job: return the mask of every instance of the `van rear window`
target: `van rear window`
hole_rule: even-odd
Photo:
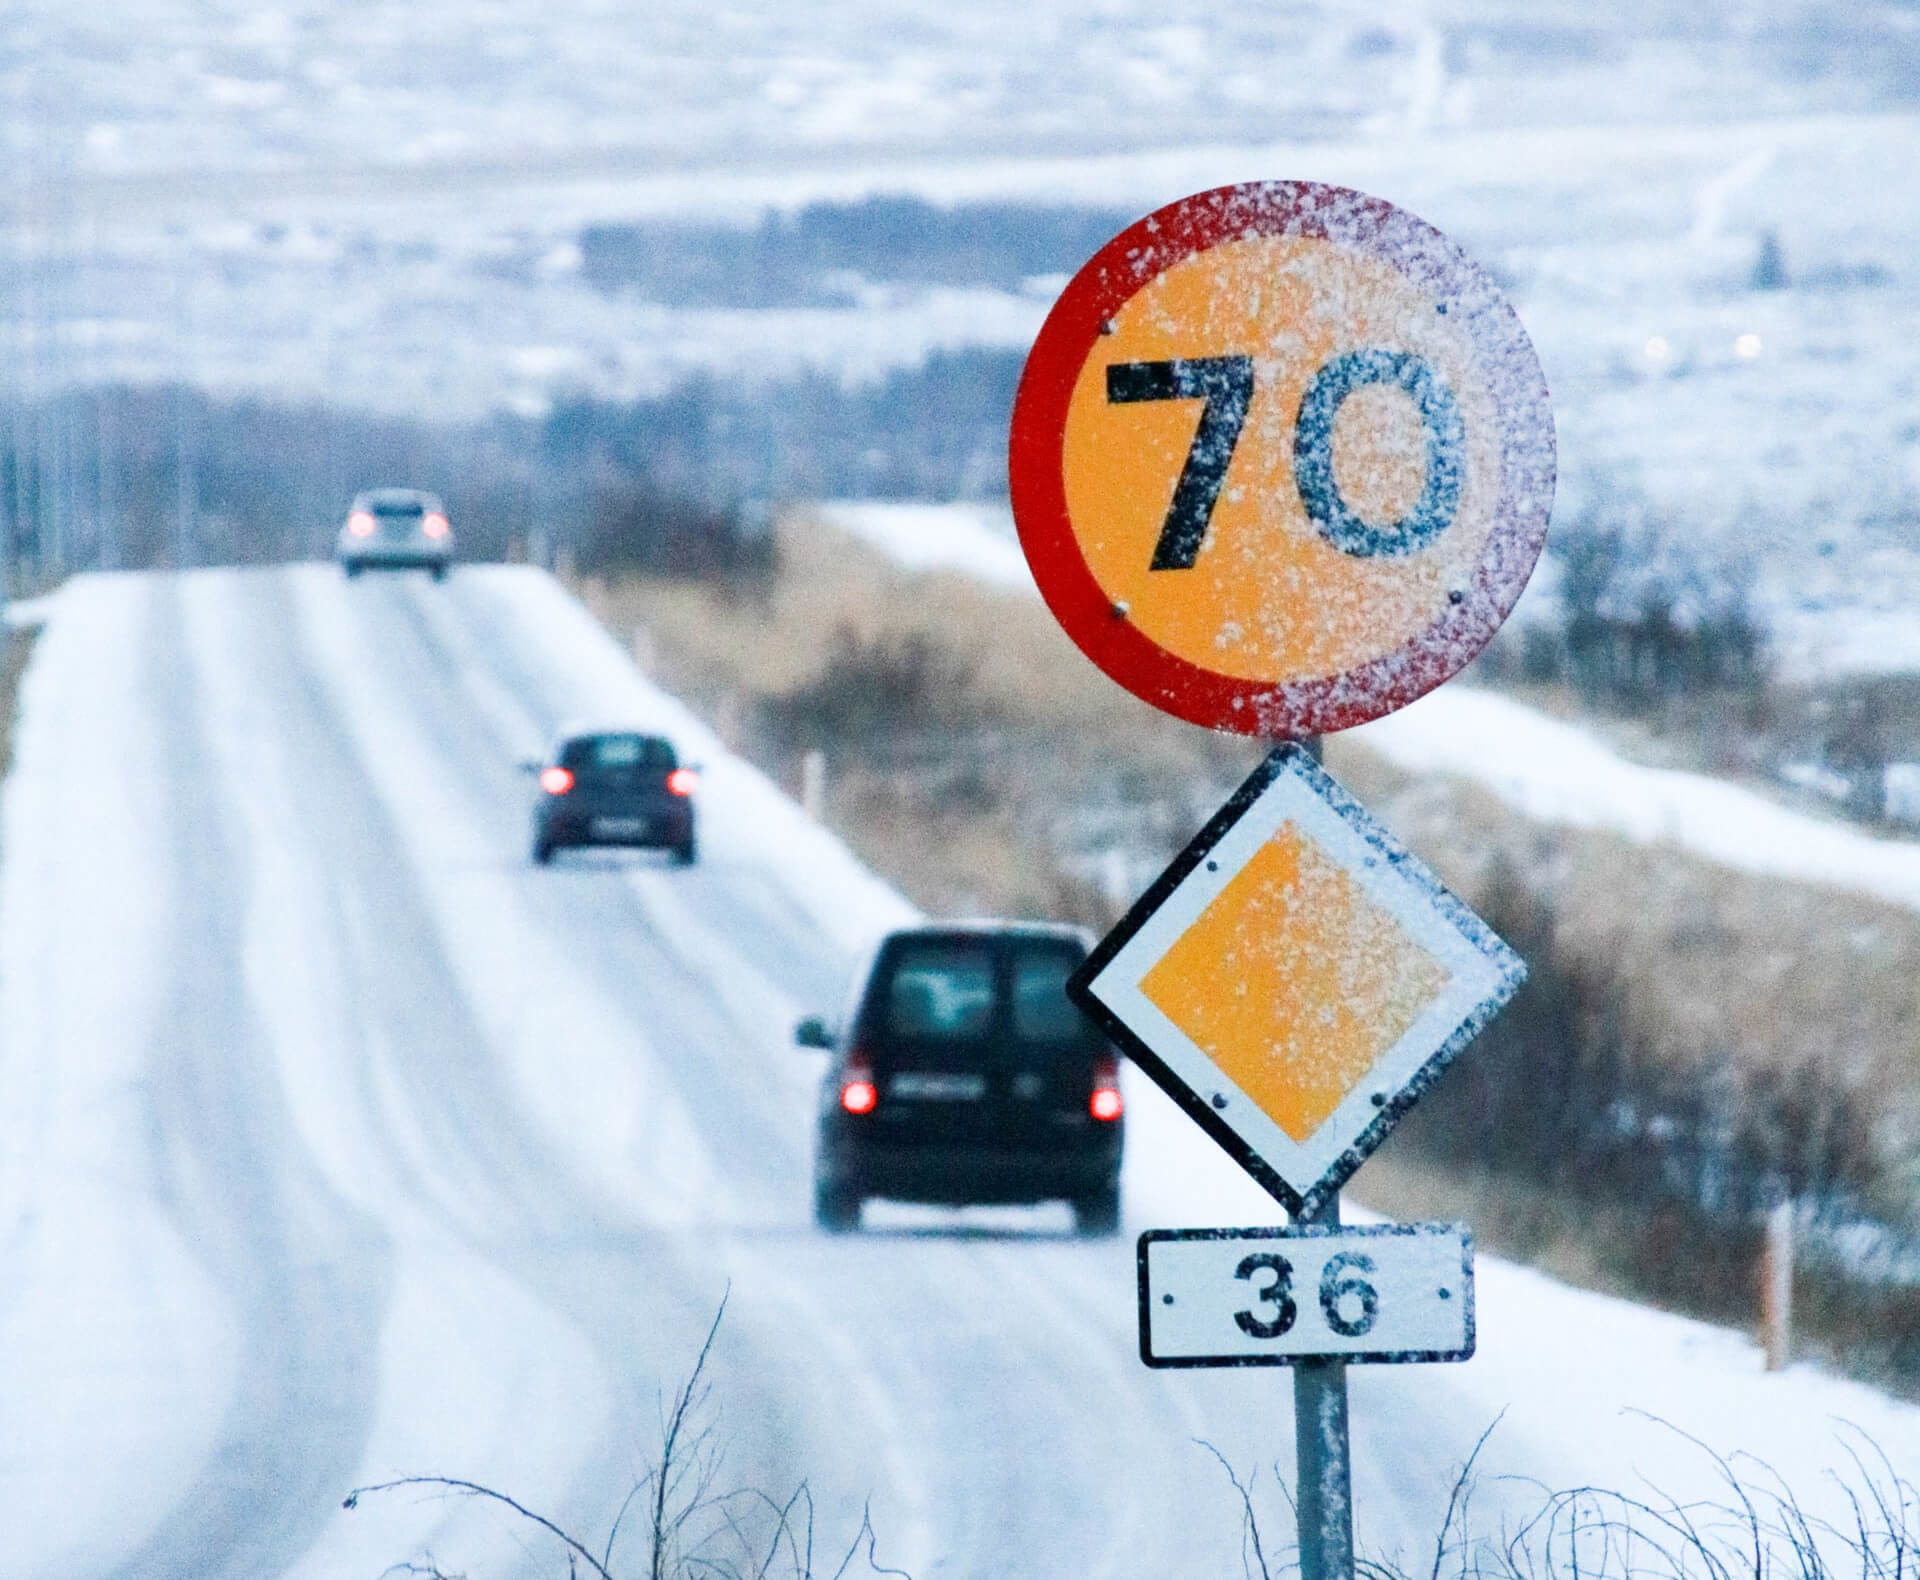
[[[895,958],[886,1001],[887,1030],[903,1038],[956,1039],[976,1038],[987,1034],[993,1021],[994,999],[993,955],[989,950],[950,944],[906,945]]]
[[[1065,982],[1082,957],[1057,947],[1022,949],[1015,954],[1013,965],[1013,1022],[1015,1035],[1023,1041],[1068,1042],[1088,1036],[1088,1024],[1065,994]]]
[[[671,743],[661,738],[625,733],[609,734],[578,738],[566,744],[561,754],[561,765],[573,769],[618,770],[642,768],[671,771],[677,764]]]

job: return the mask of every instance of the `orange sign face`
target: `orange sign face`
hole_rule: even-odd
[[[1295,1211],[1313,1212],[1340,1185],[1525,977],[1523,964],[1466,907],[1389,837],[1297,746],[1278,749],[1097,949],[1069,984],[1069,994],[1258,1180]]]
[[[1295,1142],[1305,1144],[1446,987],[1449,971],[1290,820],[1277,829],[1140,981],[1140,990]]]
[[[1043,596],[1088,657],[1146,700],[1198,723],[1273,736],[1343,728],[1403,705],[1464,665],[1504,619],[1540,552],[1553,485],[1553,433],[1544,384],[1523,330],[1487,278],[1432,228],[1374,198],[1305,183],[1273,183],[1202,194],[1154,214],[1101,250],[1060,297],[1031,353],[1015,410],[1010,467],[1016,522]]]

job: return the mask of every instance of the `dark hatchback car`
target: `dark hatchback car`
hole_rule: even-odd
[[[533,810],[532,861],[545,866],[558,848],[590,846],[637,846],[666,848],[678,864],[691,864],[697,856],[693,794],[698,778],[694,770],[680,764],[670,740],[627,730],[571,732],[558,740],[543,762],[525,765],[538,775],[539,794]]]
[[[863,1201],[870,1196],[944,1204],[1029,1203],[1062,1197],[1072,1204],[1080,1233],[1111,1234],[1119,1228],[1119,1181],[1124,1125],[1116,1054],[1064,993],[1065,980],[1087,955],[1089,940],[1081,930],[1044,923],[997,923],[925,925],[888,934],[856,981],[844,1026],[836,1037],[817,1016],[798,1024],[796,1042],[833,1051],[820,1094],[813,1211],[820,1227],[838,1233],[857,1227]]]

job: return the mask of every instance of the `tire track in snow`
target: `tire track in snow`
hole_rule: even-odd
[[[147,1067],[146,1091],[155,1197],[228,1297],[240,1323],[233,1389],[218,1448],[161,1524],[111,1574],[133,1580],[172,1575],[203,1580],[269,1574],[316,1536],[358,1460],[378,1385],[373,1360],[389,1270],[379,1228],[335,1193],[304,1151],[279,1086],[272,1050],[235,969],[245,952],[244,921],[233,897],[248,893],[245,857],[231,834],[223,790],[211,773],[202,697],[187,649],[178,577],[154,583],[146,679],[151,707],[162,719],[160,777],[178,802],[158,828],[172,837],[173,906],[167,999]]]

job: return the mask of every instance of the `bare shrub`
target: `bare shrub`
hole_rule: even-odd
[[[889,631],[867,636],[846,622],[836,628],[826,662],[814,677],[766,700],[766,712],[774,732],[786,745],[841,743],[868,747],[904,736],[978,725],[991,713],[974,689],[974,661],[923,631]]]
[[[717,505],[661,491],[641,481],[618,477],[603,482],[594,492],[583,529],[572,551],[581,573],[604,576],[636,573],[686,577],[729,578],[770,573],[774,562],[774,542],[764,510],[741,502]]]
[[[1499,1422],[1488,1428],[1455,1478],[1429,1566],[1410,1567],[1396,1558],[1358,1557],[1354,1569],[1365,1580],[1624,1580],[1651,1575],[1683,1580],[1824,1580],[1849,1572],[1865,1580],[1906,1580],[1920,1563],[1920,1493],[1865,1434],[1843,1427],[1839,1438],[1844,1467],[1828,1474],[1847,1513],[1838,1521],[1819,1515],[1764,1462],[1746,1454],[1726,1455],[1655,1416],[1645,1416],[1649,1426],[1673,1435],[1705,1460],[1721,1489],[1716,1496],[1682,1499],[1653,1486],[1641,1494],[1593,1486],[1542,1490],[1532,1512],[1487,1529],[1474,1516],[1478,1458]],[[1243,1570],[1247,1580],[1269,1580],[1299,1566],[1298,1548],[1276,1540],[1274,1511],[1262,1516],[1255,1473],[1242,1476],[1208,1443],[1199,1444],[1220,1462],[1233,1488],[1243,1532]],[[1292,1525],[1293,1499],[1278,1465],[1272,1478]]]
[[[1885,1192],[1885,1162],[1875,1146],[1872,1104],[1834,1072],[1817,1065],[1742,1065],[1728,1052],[1677,1062],[1635,1014],[1630,981],[1611,963],[1565,949],[1552,907],[1498,858],[1476,898],[1476,906],[1529,963],[1529,981],[1403,1126],[1397,1143],[1461,1170],[1512,1176],[1545,1188],[1562,1201],[1631,1213],[1639,1227],[1622,1245],[1633,1284],[1661,1301],[1712,1316],[1743,1318],[1751,1312],[1761,1218],[1780,1199],[1800,1201],[1817,1221],[1846,1222]]]
[[[418,1475],[352,1489],[342,1502],[345,1509],[354,1510],[364,1497],[405,1489],[421,1489],[494,1503],[541,1532],[565,1555],[569,1577],[585,1572],[604,1580],[792,1580],[843,1580],[862,1559],[868,1573],[909,1579],[903,1572],[878,1563],[876,1534],[864,1513],[858,1531],[829,1570],[816,1559],[815,1503],[804,1480],[783,1500],[756,1488],[722,1486],[722,1446],[713,1422],[707,1369],[728,1301],[724,1296],[688,1377],[662,1411],[659,1458],[629,1490],[609,1522],[603,1539],[592,1543],[498,1489],[456,1476]],[[428,1553],[390,1568],[385,1573],[425,1576],[429,1580],[465,1580],[442,1572]],[[626,1559],[636,1537],[645,1549],[634,1564]]]

